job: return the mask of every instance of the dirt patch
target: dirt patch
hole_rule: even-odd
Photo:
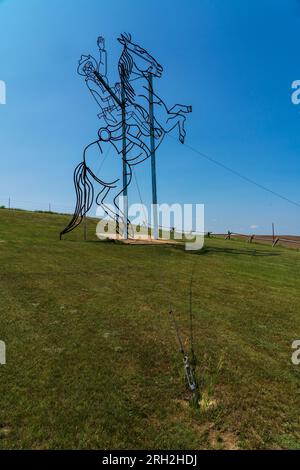
[[[238,450],[237,440],[235,435],[231,432],[227,431],[221,431],[211,430],[209,433],[209,439],[211,446],[215,449],[234,450]]]
[[[12,431],[12,429],[10,427],[6,426],[0,426],[0,439],[3,438],[4,438],[9,435]]]

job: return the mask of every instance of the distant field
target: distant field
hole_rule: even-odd
[[[240,240],[207,239],[203,250],[197,253],[184,251],[181,246],[137,246],[97,241],[94,235],[95,221],[88,219],[89,242],[84,242],[81,228],[60,242],[57,237],[69,217],[1,209],[0,214],[0,260],[1,264],[0,339],[7,343],[7,365],[0,365],[0,448],[24,448],[133,449],[202,449],[300,448],[299,393],[300,367],[291,363],[291,342],[300,338],[300,252],[279,246],[272,248],[268,245],[248,244]],[[197,370],[202,396],[201,409],[190,409],[184,382],[182,361],[168,312],[173,307],[184,336],[188,337],[188,297],[192,268],[194,272],[193,293],[195,346],[199,364]]]
[[[284,246],[290,248],[296,249],[300,249],[300,236],[292,235],[277,235],[274,237],[275,241],[278,237],[278,245]],[[272,245],[274,241],[272,235],[255,235],[251,243],[260,243]],[[234,232],[231,236],[232,239],[249,240],[250,235],[240,234],[234,234]],[[228,234],[216,234],[215,237],[220,238],[225,238]]]

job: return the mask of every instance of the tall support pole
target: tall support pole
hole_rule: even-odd
[[[83,219],[84,225],[83,223],[83,228],[84,234],[83,232],[84,241],[88,240],[87,239],[87,222],[86,218],[87,208],[87,196],[86,185],[84,185],[84,212]],[[84,173],[84,179],[85,181],[86,176]]]
[[[156,241],[159,237],[158,222],[157,199],[157,193],[156,170],[155,142],[154,129],[154,115],[153,92],[153,77],[151,72],[148,77],[149,104],[150,129],[150,139],[151,161],[152,187],[152,203],[153,225],[154,226],[153,235]]]
[[[118,97],[114,92],[103,79],[97,70],[93,72],[102,85],[108,92],[114,100],[119,107],[120,105],[122,112],[122,149],[123,171],[123,203],[124,225],[124,239],[128,239],[128,194],[127,190],[128,182],[128,178],[126,158],[126,99],[124,81],[124,72],[122,68],[120,75],[121,83],[121,101]],[[119,227],[119,218],[117,221],[117,230]]]
[[[126,103],[124,83],[123,74],[123,69],[121,72],[121,89],[122,111],[122,148],[123,170],[123,201],[124,225],[124,229],[123,238],[128,240],[128,193],[127,189],[128,185],[127,171],[126,152]]]
[[[84,214],[84,235],[83,233],[84,237],[84,241],[88,240],[87,239],[87,225],[86,214]]]

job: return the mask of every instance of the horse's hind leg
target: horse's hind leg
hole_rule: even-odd
[[[123,208],[119,202],[121,196],[124,190],[123,187],[120,191],[120,187],[110,187],[105,189],[107,190],[102,192],[102,199],[98,201],[98,205],[101,206],[105,213],[116,223],[115,229],[118,236],[123,234],[122,224],[124,226],[131,227],[130,220],[125,217],[125,204],[127,204],[127,200],[123,200]],[[131,178],[131,172],[128,176],[128,182],[126,187],[130,184]],[[109,203],[104,200],[108,197],[111,202]],[[117,191],[117,194],[114,193]]]
[[[114,209],[113,205],[105,201],[108,197],[113,188],[112,187],[104,186],[102,190],[98,193],[96,200],[96,204],[100,207],[101,207],[105,214],[111,219],[116,222],[116,233],[119,234],[119,216],[115,209]]]
[[[96,204],[103,209],[104,213],[109,216],[109,217],[114,218],[115,214],[112,209],[112,207],[108,205],[104,202],[111,188],[106,186],[104,186],[100,192],[98,194],[96,198]]]

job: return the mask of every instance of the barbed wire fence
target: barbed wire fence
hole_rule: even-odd
[[[226,240],[239,239],[244,240],[248,243],[253,243],[258,242],[260,243],[271,244],[273,248],[279,244],[286,246],[297,248],[300,248],[300,236],[274,235],[276,234],[268,235],[244,234],[228,231],[225,234],[209,232],[207,234],[208,237],[216,237],[223,238]]]
[[[280,244],[290,247],[296,248],[300,248],[300,236],[292,235],[275,235],[274,231],[271,235],[245,234],[228,230],[227,232],[219,233],[212,231],[199,232],[195,231],[185,233],[180,229],[173,226],[169,226],[159,225],[159,229],[161,233],[168,232],[175,234],[180,234],[183,236],[188,235],[203,236],[209,238],[222,238],[226,240],[240,239],[250,244],[255,242],[268,244],[274,247]],[[40,212],[64,215],[69,215],[73,213],[74,206],[63,203],[53,201],[45,202],[47,201],[40,202],[29,200],[25,200],[9,196],[0,197],[0,209],[19,210],[34,212]],[[142,226],[151,230],[153,229],[153,225],[147,224],[144,220]],[[92,218],[98,218],[95,216],[89,216]]]

